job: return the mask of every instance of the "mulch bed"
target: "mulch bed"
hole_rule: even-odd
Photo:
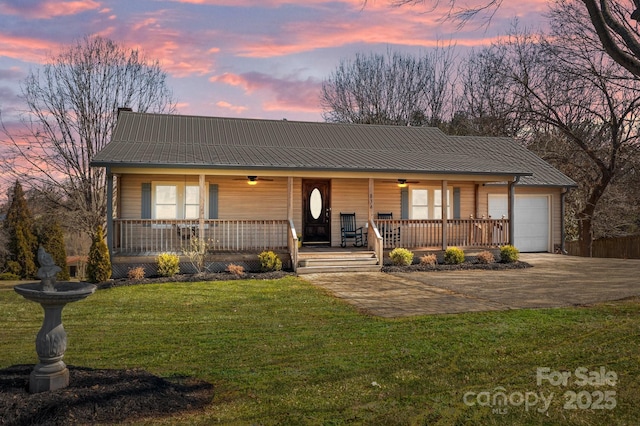
[[[414,264],[407,266],[403,266],[387,265],[382,268],[382,272],[430,272],[445,271],[468,270],[497,270],[522,269],[532,267],[532,265],[526,262],[518,261],[519,262],[505,263],[496,262],[487,264],[483,264],[475,262],[464,262],[460,264],[453,265],[443,264],[430,265]]]
[[[16,365],[0,370],[0,425],[47,425],[112,424],[201,410],[211,402],[214,393],[213,386],[206,382],[189,378],[173,378],[169,380],[158,377],[139,369],[111,370],[100,370],[70,366],[70,384],[67,388],[34,394],[28,392],[29,377],[34,365]]]

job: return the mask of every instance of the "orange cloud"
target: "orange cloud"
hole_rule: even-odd
[[[7,1],[0,4],[0,12],[6,14],[22,16],[33,19],[51,19],[60,16],[65,16],[74,15],[92,10],[97,10],[101,7],[100,3],[92,0],[80,0],[70,1],[48,0],[32,2],[24,2],[21,0],[15,1]]]

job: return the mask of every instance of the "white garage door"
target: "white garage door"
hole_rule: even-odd
[[[538,196],[516,195],[515,200],[514,245],[522,252],[545,252],[549,250],[549,196]],[[508,217],[508,200],[506,195],[489,195],[488,203],[489,211],[489,215],[493,218]]]

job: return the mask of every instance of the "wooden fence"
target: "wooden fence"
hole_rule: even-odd
[[[640,235],[626,237],[598,239],[593,241],[592,250],[592,257],[613,258],[640,259]],[[565,248],[569,255],[579,255],[579,241],[571,241],[565,243]]]

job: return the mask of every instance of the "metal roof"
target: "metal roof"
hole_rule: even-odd
[[[508,138],[451,137],[435,128],[267,120],[140,113],[121,111],[110,143],[93,158],[92,166],[129,166],[134,167],[248,169],[299,169],[325,171],[329,170],[447,174],[533,175],[531,182],[538,182],[537,175],[544,176],[540,183],[555,185],[572,185],[572,181],[535,155]]]

